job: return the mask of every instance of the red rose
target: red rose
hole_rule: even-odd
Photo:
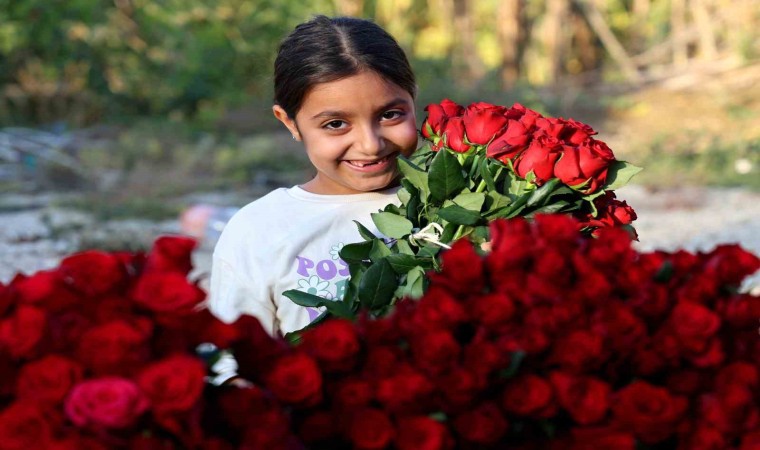
[[[205,292],[196,285],[189,282],[184,274],[177,272],[157,272],[144,274],[138,281],[132,296],[137,303],[157,313],[178,316],[182,316],[192,314],[197,306],[205,297]]]
[[[480,108],[475,105],[471,105],[465,112],[463,116],[463,123],[468,141],[473,144],[482,145],[488,144],[507,123],[507,119],[499,109],[495,107],[487,108]]]
[[[340,380],[331,395],[334,405],[343,409],[349,409],[366,406],[373,400],[374,396],[373,388],[369,381],[354,378]]]
[[[421,128],[422,135],[427,139],[433,135],[440,135],[442,132],[447,120],[451,117],[459,116],[464,112],[464,108],[456,103],[448,99],[444,99],[440,104],[431,104],[426,107],[424,111],[428,112],[428,116],[423,124]]]
[[[362,373],[366,378],[382,378],[393,375],[399,362],[399,355],[393,347],[379,346],[369,348],[366,355]]]
[[[370,408],[353,412],[350,422],[350,426],[348,432],[348,436],[355,449],[362,450],[384,449],[389,445],[394,436],[394,428],[389,418],[382,410]]]
[[[707,277],[716,279],[717,282],[722,285],[737,285],[747,276],[760,269],[760,257],[753,254],[742,248],[737,244],[724,244],[718,246],[706,255],[707,259],[704,264]]]
[[[187,355],[175,355],[151,364],[143,369],[137,378],[138,385],[150,400],[153,411],[158,414],[184,412],[194,407],[200,398],[205,384],[206,366],[201,360]]]
[[[285,450],[293,448],[298,448],[291,432],[291,427],[287,414],[280,408],[268,410],[248,417],[248,422],[245,428],[242,445],[238,448],[241,450],[255,450],[262,449]]]
[[[478,333],[473,338],[464,348],[463,365],[482,379],[488,378],[491,373],[507,368],[511,361],[511,353],[515,349],[505,349],[502,342],[495,342],[485,335],[485,333]]]
[[[590,428],[574,428],[571,430],[572,442],[571,450],[633,450],[637,449],[635,437],[629,433],[605,427],[594,427]]]
[[[606,416],[610,406],[611,387],[606,383],[593,377],[577,377],[557,372],[550,374],[550,379],[557,395],[558,402],[562,408],[569,412],[571,417],[580,425],[590,425],[602,421]]]
[[[557,139],[547,136],[540,136],[537,138],[533,139],[528,147],[520,156],[515,163],[515,172],[522,178],[526,178],[529,172],[533,172],[536,178],[536,184],[541,185],[554,177],[554,166],[561,154],[562,147]]]
[[[322,390],[322,375],[316,362],[309,356],[303,353],[292,353],[278,358],[266,378],[267,386],[277,398],[286,403],[304,405],[315,404],[321,400]]]
[[[454,367],[453,369],[436,379],[437,389],[443,397],[445,411],[453,410],[458,411],[470,404],[478,393],[484,387],[480,380],[482,378],[477,376],[474,372],[461,367]]]
[[[760,450],[760,431],[756,431],[744,435],[741,440],[741,445],[739,450]]]
[[[590,194],[597,191],[605,183],[609,165],[615,160],[612,152],[600,141],[589,140],[584,144],[576,146],[563,146],[562,153],[554,168],[554,174],[565,184],[569,186],[576,186],[588,183],[579,190],[585,194]]]
[[[760,387],[760,371],[756,365],[741,361],[727,365],[720,370],[715,380],[716,389],[720,391],[731,386],[745,386],[756,393]]]
[[[150,252],[147,256],[145,268],[145,272],[168,272],[175,271],[185,275],[192,269],[192,253],[197,243],[195,239],[181,236],[163,236],[156,239]]]
[[[456,417],[453,422],[454,430],[465,440],[477,444],[493,445],[497,442],[504,436],[508,429],[508,423],[501,413],[498,407],[493,403],[485,403]]]
[[[561,137],[568,142],[575,145],[578,145],[584,142],[593,135],[598,134],[592,127],[584,123],[575,120],[571,118],[565,120],[564,128]]]
[[[15,358],[26,358],[34,355],[45,334],[47,323],[47,319],[44,311],[33,306],[19,305],[12,315],[0,321],[0,351],[5,351]]]
[[[452,117],[447,122],[444,129],[443,136],[446,147],[457,153],[464,153],[470,150],[470,145],[465,143],[465,130],[462,117]]]
[[[312,444],[334,438],[337,432],[336,418],[331,413],[323,411],[318,411],[305,418],[298,428],[298,436],[305,444]]]
[[[69,256],[63,259],[58,269],[61,279],[74,290],[88,297],[96,297],[104,294],[123,285],[126,280],[127,274],[125,268],[120,259],[111,254],[99,251],[86,251]]]
[[[77,363],[68,358],[57,355],[47,355],[40,359],[23,366],[19,372],[17,387],[17,398],[47,404],[56,404],[62,401],[71,388],[83,378],[83,368]]]
[[[449,329],[459,323],[463,322],[466,318],[467,314],[460,300],[454,297],[449,290],[436,284],[432,286],[418,302],[409,302],[409,305],[414,305],[415,309],[407,315],[396,314],[400,329],[407,334],[417,333],[421,330],[444,329]],[[397,306],[403,308],[404,301]]]
[[[395,374],[387,378],[378,381],[376,389],[376,396],[378,401],[383,405],[385,410],[396,413],[407,412],[416,412],[425,408],[425,400],[429,399],[434,387],[429,379],[413,369],[407,366],[399,368]]]
[[[306,331],[303,335],[302,342],[302,347],[314,357],[325,371],[341,371],[351,369],[355,363],[360,347],[359,341],[355,326],[348,320],[334,319],[321,323],[315,327]]]
[[[518,155],[527,148],[531,138],[528,128],[522,122],[515,120],[509,120],[503,133],[495,137],[488,146],[486,153],[487,157],[496,159],[505,163]]]
[[[471,242],[465,239],[461,239],[454,243],[451,249],[445,251],[441,254],[442,268],[441,273],[432,273],[430,276],[431,281],[436,283],[441,287],[456,294],[464,294],[481,291],[484,285],[483,264],[483,260],[476,252]]]
[[[631,309],[628,305],[616,302],[608,302],[597,310],[592,317],[592,331],[604,337],[609,346],[611,351],[626,354],[630,353],[641,341],[647,332],[645,324]]]
[[[399,450],[445,450],[454,448],[453,441],[444,425],[427,417],[417,416],[399,419],[397,433],[395,442],[396,446]]]
[[[727,386],[717,393],[703,396],[700,400],[700,412],[703,419],[725,434],[734,435],[756,429],[760,426],[760,409],[757,405],[757,394],[744,386]]]
[[[548,381],[536,375],[530,374],[526,374],[509,381],[506,386],[501,398],[501,406],[508,412],[521,416],[536,418],[547,418],[556,414],[557,407],[552,386]]]
[[[30,276],[19,274],[16,275],[7,288],[7,300],[10,304],[11,301],[20,303],[33,304],[40,304],[45,302],[50,299],[59,290],[60,280],[58,271],[40,271]],[[4,308],[0,307],[0,314]]]
[[[412,337],[411,347],[414,360],[414,365],[423,371],[430,374],[439,373],[450,365],[451,361],[458,360],[461,348],[451,333],[443,330],[433,330],[428,332],[424,332]]]
[[[682,433],[679,437],[679,443],[678,450],[722,450],[730,447],[726,439],[717,429],[701,424],[697,424],[689,428],[687,432]]]
[[[0,412],[0,447],[4,450],[21,450],[46,449],[51,443],[52,430],[50,422],[43,412],[34,404],[16,401]]]
[[[670,329],[683,347],[691,352],[700,352],[704,351],[710,338],[715,335],[721,325],[720,317],[709,309],[701,305],[689,302],[682,301],[676,305],[671,314],[669,321]]]
[[[739,294],[726,299],[721,306],[725,321],[732,326],[739,329],[754,329],[757,325],[757,318],[760,317],[760,297],[747,294]]]
[[[488,328],[495,328],[509,323],[515,314],[515,305],[513,300],[505,293],[492,293],[490,294],[484,294],[475,296],[468,301],[470,312],[474,320]]]
[[[565,337],[556,341],[553,351],[549,358],[552,363],[558,364],[561,368],[573,373],[581,373],[595,370],[604,361],[603,344],[603,340],[600,335],[584,330],[577,330],[570,333]]]
[[[616,393],[612,406],[616,421],[629,429],[644,443],[653,444],[663,441],[672,435],[676,430],[676,426],[681,419],[686,410],[688,403],[685,398],[673,395],[664,388],[657,387],[643,381],[635,381]]]
[[[127,379],[115,377],[106,377],[84,381],[74,387],[66,400],[64,408],[66,415],[76,426],[97,429],[120,429],[130,427],[149,408],[149,401],[134,382]]]
[[[85,332],[82,336],[77,349],[77,357],[84,366],[99,375],[108,374],[128,375],[138,369],[142,362],[146,360],[149,354],[148,341],[151,335],[151,330],[139,325],[120,320],[116,320],[92,328]]]

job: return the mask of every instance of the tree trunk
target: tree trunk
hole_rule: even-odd
[[[678,37],[686,32],[686,4],[687,0],[671,0],[671,34],[675,37],[673,51],[673,64],[677,67],[685,67],[688,63],[688,43],[685,42],[678,39]]]
[[[693,0],[693,11],[695,23],[699,30],[699,57],[705,60],[712,60],[716,59],[718,53],[717,49],[716,38],[712,15],[711,0]]]
[[[465,86],[473,87],[484,75],[484,67],[478,55],[475,38],[475,29],[471,15],[471,6],[469,0],[454,0],[454,28],[456,31],[458,42],[457,50],[455,54],[456,58],[454,62],[454,66]]]
[[[507,90],[513,88],[519,77],[521,71],[520,67],[523,37],[521,22],[523,6],[523,0],[502,0],[497,7],[497,34],[502,53],[500,72],[501,83],[502,89]]]
[[[651,0],[633,0],[632,9],[631,13],[633,17],[633,21],[631,27],[629,51],[633,53],[640,53],[646,49],[646,39],[647,37],[644,32],[648,18],[651,4],[650,3]]]
[[[545,43],[548,66],[548,80],[552,83],[556,82],[559,78],[562,72],[563,61],[566,55],[567,43],[566,35],[564,26],[569,10],[568,0],[548,0],[545,21]]]

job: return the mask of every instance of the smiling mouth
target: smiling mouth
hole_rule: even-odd
[[[377,165],[382,164],[388,161],[394,154],[392,153],[380,159],[373,161],[365,161],[345,160],[345,162],[353,166],[361,168],[374,166]]]

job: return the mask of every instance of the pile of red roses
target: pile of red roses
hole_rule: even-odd
[[[256,401],[237,401],[234,410],[246,417],[260,417],[243,428],[263,448],[292,448],[298,441],[310,448],[402,449],[503,448],[532,449],[760,449],[760,386],[758,322],[760,298],[735,291],[742,278],[760,268],[760,259],[736,246],[721,246],[708,253],[638,253],[631,248],[629,234],[620,229],[602,228],[597,239],[582,238],[572,217],[538,215],[533,223],[520,219],[492,222],[492,250],[484,256],[464,239],[443,255],[443,271],[431,275],[431,287],[420,301],[402,301],[390,317],[353,323],[340,319],[327,321],[304,333],[300,345],[292,348],[274,346],[255,332],[256,340],[236,341],[235,353],[242,356],[240,374],[262,386],[249,391]],[[266,397],[271,392],[279,405]]]
[[[165,237],[157,240],[149,253],[87,251],[66,257],[57,269],[39,272],[31,276],[18,275],[6,286],[0,285],[0,449],[49,449],[164,448],[212,447],[198,431],[204,387],[207,363],[194,354],[195,347],[202,342],[220,340],[227,327],[196,307],[205,299],[205,292],[186,278],[191,266],[190,254],[196,242],[183,238]]]
[[[246,315],[232,325],[221,324],[199,307],[204,292],[187,279],[193,242],[182,238],[160,238],[149,254],[86,252],[67,257],[57,269],[17,278],[0,289],[0,449],[174,449],[387,449],[413,450],[503,448],[530,449],[760,449],[760,339],[757,334],[760,298],[736,291],[743,278],[760,268],[760,259],[736,246],[721,246],[708,253],[639,253],[632,249],[627,231],[604,227],[596,240],[579,234],[577,222],[567,215],[538,216],[531,222],[521,219],[491,222],[491,250],[486,254],[463,239],[442,255],[442,271],[431,274],[431,286],[420,301],[400,301],[392,315],[380,319],[328,320],[306,331],[296,346],[268,336],[254,318]],[[195,355],[196,346],[206,341],[231,350],[238,361],[240,380],[218,387],[204,383],[208,363]]]

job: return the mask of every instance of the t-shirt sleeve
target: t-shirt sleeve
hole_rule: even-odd
[[[215,255],[212,262],[209,292],[208,307],[212,314],[224,322],[231,323],[244,314],[252,315],[258,319],[265,330],[273,336],[276,332],[277,328],[275,308],[270,299],[257,288],[252,281],[238,271],[233,264]]]

